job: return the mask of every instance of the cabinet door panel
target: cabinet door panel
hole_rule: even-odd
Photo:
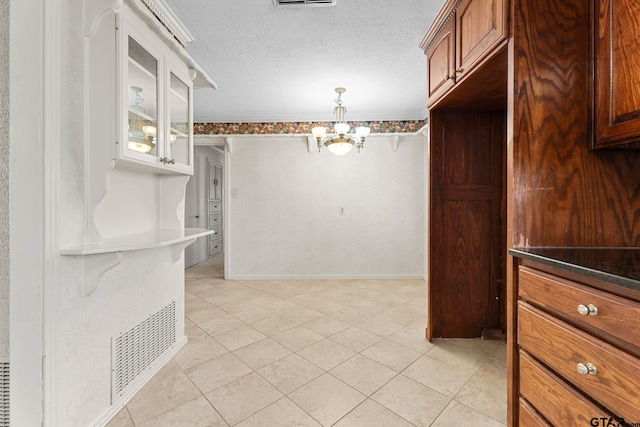
[[[129,157],[140,158],[149,157],[148,161],[152,161],[152,157],[158,157],[160,153],[157,141],[159,113],[159,89],[158,84],[161,67],[160,54],[148,46],[144,47],[135,37],[128,35],[126,41],[126,55],[127,65],[124,71],[126,78],[127,119],[125,128],[126,136],[125,154]]]
[[[209,194],[209,199],[212,200],[221,201],[222,197],[222,166],[209,162],[208,165]]]
[[[596,29],[595,46],[595,83],[596,147],[600,147],[640,141],[640,92],[638,88],[638,77],[640,73],[640,15],[640,0],[600,0],[595,2],[597,7],[594,25]]]
[[[454,62],[455,58],[454,51],[455,47],[454,38],[454,27],[455,21],[452,17],[444,26],[430,47],[426,50],[427,60],[428,105],[432,104],[454,84],[453,73],[454,75]]]
[[[172,160],[171,166],[176,165],[189,168],[192,163],[193,154],[191,150],[192,145],[190,141],[191,115],[191,91],[190,86],[186,83],[172,71],[169,74],[168,109],[167,114],[169,127],[168,131],[169,141],[167,153],[167,157]]]
[[[476,63],[497,44],[506,38],[505,11],[504,0],[464,0],[456,12],[456,78],[468,72],[472,67]]]

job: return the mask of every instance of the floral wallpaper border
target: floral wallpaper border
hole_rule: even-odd
[[[269,122],[265,123],[194,123],[194,135],[224,135],[279,134],[310,134],[313,127],[318,126],[324,126],[328,128],[332,128],[332,122]],[[416,132],[427,124],[427,120],[419,120],[415,121],[388,121],[348,122],[352,129],[358,126],[369,126],[371,129],[371,133],[411,133]]]

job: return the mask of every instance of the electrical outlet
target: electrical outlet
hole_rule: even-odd
[[[345,215],[345,208],[343,207],[339,207],[339,215]]]

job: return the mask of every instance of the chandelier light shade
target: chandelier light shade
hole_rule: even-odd
[[[144,100],[141,96],[142,89],[139,87],[131,86],[130,88],[135,94],[135,103],[130,108],[133,112],[133,118],[130,122],[128,133],[128,145],[129,149],[143,153],[148,153],[155,147],[157,130],[155,126],[148,125],[144,125],[141,115],[145,112],[142,104]]]
[[[336,118],[333,134],[327,134],[328,129],[322,126],[312,127],[312,136],[316,139],[318,146],[318,152],[324,145],[332,153],[338,155],[344,155],[351,151],[355,144],[359,153],[364,144],[365,138],[369,135],[370,131],[369,127],[362,126],[355,129],[355,134],[348,134],[350,130],[350,125],[343,119],[347,108],[343,106],[341,96],[347,89],[339,87],[334,90],[338,93],[338,97],[335,101],[337,105],[334,109],[334,113]]]

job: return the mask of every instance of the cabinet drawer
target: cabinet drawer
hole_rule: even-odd
[[[519,400],[519,416],[518,425],[522,427],[551,427],[540,415],[525,399],[521,398]]]
[[[559,378],[530,357],[524,352],[520,350],[520,393],[533,407],[553,425],[558,426],[590,426],[592,418],[611,418],[612,416],[588,400]]]
[[[212,212],[221,212],[222,210],[222,202],[220,201],[209,201],[209,211]]]
[[[222,242],[221,238],[216,240],[212,241],[209,242],[209,255],[213,255],[214,254],[222,251]]]
[[[522,266],[519,269],[519,294],[521,298],[529,301],[536,305],[546,308],[580,324],[584,324],[636,346],[640,343],[640,330],[637,326],[637,321],[640,317],[640,304],[635,302],[581,285],[577,283],[526,267]],[[579,305],[586,307],[591,305],[597,308],[597,314],[581,314],[578,310]]]
[[[518,344],[579,389],[591,396],[598,402],[628,420],[640,420],[640,383],[632,379],[640,372],[640,360],[549,315],[528,304],[520,302],[518,309]],[[595,367],[597,372],[581,374],[578,369],[579,364],[583,364],[585,370],[589,363]]]
[[[215,226],[210,228],[215,231],[215,234],[210,234],[209,237],[209,241],[217,240],[222,238],[222,230],[223,230],[222,226]]]
[[[209,214],[209,223],[208,225],[210,229],[212,229],[217,226],[221,226],[222,224],[222,214],[220,213],[216,213],[214,214]]]

